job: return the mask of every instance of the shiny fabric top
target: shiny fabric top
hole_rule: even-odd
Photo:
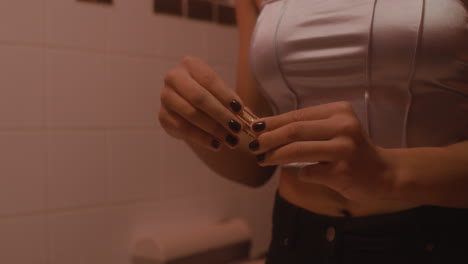
[[[263,93],[270,103],[276,114],[320,104],[338,101],[349,101],[374,143],[387,148],[434,146],[443,146],[468,139],[468,0],[265,0],[252,38],[251,49],[251,68]]]

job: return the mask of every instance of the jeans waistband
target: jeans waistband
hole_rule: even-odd
[[[411,254],[416,259],[435,249],[445,255],[462,256],[468,247],[468,210],[431,206],[423,206],[396,212],[358,217],[337,217],[318,214],[299,207],[282,198],[277,191],[273,215],[273,231],[267,263],[272,264],[281,263],[296,263],[290,261],[291,258],[306,259],[320,263],[347,263],[340,260],[355,257],[361,253],[367,256],[381,256],[381,263],[397,263],[393,259],[407,259],[406,255]],[[329,262],[319,262],[325,258]],[[419,263],[421,262],[408,261],[407,263]],[[376,263],[374,262],[358,262],[362,263]]]
[[[331,226],[344,235],[350,235],[376,237],[394,237],[398,236],[409,237],[415,237],[431,239],[450,233],[450,236],[466,236],[468,233],[468,209],[449,208],[433,206],[422,206],[396,212],[366,216],[355,217],[341,216],[337,217],[318,214],[297,206],[284,199],[277,192],[273,214],[273,230],[281,229],[281,232],[287,232],[292,236],[298,232],[312,234],[316,234],[322,232]]]

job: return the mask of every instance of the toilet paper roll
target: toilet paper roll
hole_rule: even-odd
[[[237,218],[229,221],[206,227],[196,227],[192,229],[181,232],[174,231],[171,235],[162,236],[157,234],[149,234],[145,237],[137,240],[133,257],[153,261],[153,263],[168,263],[174,260],[201,253],[206,252],[211,250],[245,242],[251,240],[251,233],[247,223],[242,219]]]

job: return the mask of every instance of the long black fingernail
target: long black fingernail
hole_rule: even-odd
[[[220,146],[220,142],[217,140],[212,140],[211,145],[214,149],[218,149]]]
[[[232,100],[230,104],[231,109],[236,113],[240,112],[242,107],[240,103],[235,100]]]
[[[257,162],[260,163],[264,163],[265,159],[265,153],[261,154],[260,154],[256,156]]]
[[[228,125],[231,130],[237,133],[241,130],[241,126],[238,122],[234,120],[230,120]]]
[[[255,132],[259,132],[264,130],[266,127],[265,123],[263,122],[258,122],[256,123],[252,126],[252,127]]]
[[[255,151],[258,150],[260,145],[259,146],[259,141],[257,140],[255,140],[251,142],[250,141],[249,148],[251,151]]]
[[[238,141],[238,140],[235,136],[228,134],[226,137],[226,142],[233,147],[237,145]]]

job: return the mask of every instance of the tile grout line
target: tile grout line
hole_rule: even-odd
[[[112,165],[112,159],[111,136],[111,132],[116,129],[110,125],[113,124],[112,106],[111,108],[112,93],[109,93],[107,104],[108,118],[109,126],[104,129],[106,144],[106,177],[105,192],[105,201],[110,202],[112,201],[111,189],[112,175],[111,167]],[[105,48],[105,74],[106,82],[110,88],[111,84],[111,65],[110,42],[110,16],[108,15],[105,20],[106,21],[105,30],[106,37]],[[114,5],[118,5],[115,2]]]
[[[103,203],[78,206],[70,207],[66,208],[48,209],[37,211],[33,211],[29,212],[12,214],[8,215],[0,215],[0,221],[29,217],[40,216],[48,217],[52,215],[55,215],[67,213],[77,213],[85,211],[106,209],[125,206],[131,206],[143,204],[148,203],[161,201],[161,199],[156,196],[148,197],[150,196],[136,199],[123,201],[112,201]]]
[[[136,127],[128,126],[129,127],[121,126],[114,127],[65,127],[61,128],[59,127],[55,128],[53,127],[37,128],[39,127],[31,128],[0,128],[0,133],[23,132],[23,133],[28,132],[40,132],[51,131],[55,132],[60,131],[60,132],[69,131],[69,132],[76,131],[97,131],[104,132],[108,130],[125,131],[136,131],[140,130],[147,131],[156,130],[160,129],[156,126],[139,127],[135,126]]]
[[[185,55],[167,55],[164,53],[159,54],[155,53],[143,52],[135,51],[107,49],[107,47],[103,49],[91,48],[85,48],[81,47],[64,45],[52,44],[46,42],[42,43],[0,40],[0,45],[6,46],[19,47],[39,48],[43,48],[46,50],[53,50],[70,51],[86,53],[92,53],[105,54],[107,51],[109,55],[116,56],[124,56],[132,58],[144,59],[151,60],[178,61]],[[235,61],[226,60],[215,58],[202,58],[213,63],[230,64],[228,65],[235,63]]]
[[[49,61],[47,49],[45,45],[48,33],[48,28],[47,24],[48,18],[48,4],[47,0],[44,0],[43,4],[44,12],[43,48],[44,60],[44,81],[43,100],[44,104],[43,109],[43,125],[45,133],[45,164],[44,187],[44,201],[45,211],[44,220],[45,224],[46,256],[46,263],[51,264],[52,262],[52,248],[51,229],[49,221],[50,216],[46,209],[49,208],[49,175],[51,170],[50,167],[50,158],[49,129],[48,121],[50,120],[47,110],[49,106],[49,89],[50,83],[48,71],[49,71]]]
[[[45,208],[44,222],[46,246],[46,261],[48,264],[52,263],[51,233],[50,231],[49,216],[47,210],[49,202],[48,188],[50,170],[49,161],[50,161],[48,121],[49,119],[47,110],[49,105],[48,93],[49,89],[50,82],[49,78],[48,71],[49,60],[47,56],[47,50],[45,45],[47,36],[48,28],[47,24],[48,18],[48,4],[46,0],[44,0],[43,3],[44,20],[43,39],[42,46],[44,58],[43,64],[44,68],[43,74],[44,74],[43,102],[43,121],[44,133],[45,161],[44,184],[44,204]]]

